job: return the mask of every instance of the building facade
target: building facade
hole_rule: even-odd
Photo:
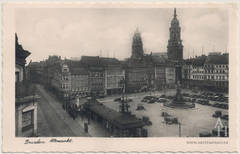
[[[144,54],[143,45],[143,44],[140,32],[136,30],[133,36],[132,47],[132,54],[130,58],[131,59],[126,60],[124,66],[125,70],[126,82],[126,91],[129,92],[134,92],[145,91],[154,88],[154,79],[155,81],[154,75],[155,77],[154,70],[154,65],[151,53],[150,55]]]
[[[120,94],[121,94],[122,90],[122,85],[121,87],[120,81],[123,79],[125,79],[125,70],[124,70],[121,62],[114,58],[101,58],[102,62],[104,66],[105,74],[105,95]]]
[[[30,137],[37,136],[37,109],[38,99],[39,97],[35,95],[34,88],[34,86],[27,80],[26,79],[25,75],[25,70],[26,58],[31,54],[28,51],[23,49],[22,45],[19,44],[17,35],[15,33],[15,54],[16,58],[15,67],[15,136],[18,137]]]
[[[85,68],[80,66],[81,67],[74,68],[70,68],[71,80],[71,93],[77,95],[83,95],[83,96],[87,94],[89,92],[88,77],[88,72]]]
[[[228,91],[229,83],[229,54],[225,53],[226,54],[222,54],[216,53],[218,54],[212,53],[210,53],[207,58],[204,64],[205,73],[205,77],[208,82],[208,87],[211,89],[217,89],[221,90]]]
[[[156,64],[155,67],[155,88],[159,90],[160,90],[166,87],[166,65],[162,64]]]
[[[184,68],[182,74],[183,72],[183,80],[184,86],[189,87],[197,87],[210,90],[217,91],[228,91],[229,70],[228,65],[228,54],[215,54],[211,53],[207,56],[202,56],[196,57],[192,59],[185,60]]]
[[[104,95],[105,91],[104,89],[105,87],[105,75],[104,68],[103,64],[102,64],[99,56],[82,56],[81,58],[81,62],[84,67],[88,70],[88,80],[89,92],[93,95],[97,96],[100,95]]]
[[[175,66],[167,65],[165,69],[165,73],[166,71],[165,76],[166,80],[165,83],[166,81],[166,86],[170,88],[171,88],[175,87],[176,81],[176,73]]]

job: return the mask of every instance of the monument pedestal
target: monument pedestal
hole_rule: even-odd
[[[181,91],[179,87],[177,87],[177,91],[175,96],[173,100],[171,101],[173,102],[165,102],[164,105],[165,106],[173,108],[180,108],[184,109],[191,108],[195,108],[195,104],[190,102],[186,102],[183,98],[182,93],[181,95]]]

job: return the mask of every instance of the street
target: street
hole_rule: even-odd
[[[83,127],[77,122],[70,117],[67,112],[64,111],[60,103],[54,98],[49,94],[46,91],[41,85],[36,85],[37,90],[37,94],[41,97],[38,104],[38,136],[43,137],[70,137],[77,136],[79,137],[81,136],[85,137],[90,135],[86,133],[85,134]]]

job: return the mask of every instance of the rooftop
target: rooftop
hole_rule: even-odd
[[[81,67],[70,67],[70,71],[71,75],[88,75],[88,72],[85,68]]]
[[[219,55],[209,55],[206,60],[206,64],[228,64],[229,62],[229,54],[221,54]]]
[[[88,109],[97,114],[105,119],[109,121],[119,128],[122,129],[126,129],[139,127],[143,127],[145,125],[143,121],[136,118],[136,116],[128,114],[124,114],[116,111],[112,109],[107,107],[101,103],[97,102],[93,103],[89,103],[88,108]]]

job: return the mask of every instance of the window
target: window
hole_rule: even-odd
[[[31,111],[23,112],[22,115],[22,131],[25,131],[30,129],[34,127],[33,126],[34,122],[33,123],[34,117],[33,119],[34,113],[33,115],[34,111],[35,110],[29,110]]]
[[[15,72],[15,82],[20,82],[20,73],[19,72]]]

